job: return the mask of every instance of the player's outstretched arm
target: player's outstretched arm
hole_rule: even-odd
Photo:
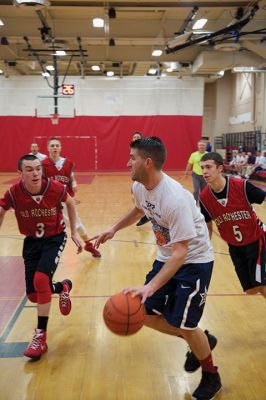
[[[72,196],[67,195],[67,200],[66,198],[65,205],[66,203],[69,218],[71,233],[71,238],[77,247],[78,249],[77,253],[80,254],[78,253],[82,252],[82,245],[76,233],[76,213],[74,201],[71,197]]]
[[[100,244],[104,243],[108,240],[112,239],[116,232],[131,225],[135,223],[139,220],[139,218],[143,216],[143,211],[135,207],[123,217],[120,220],[107,230],[89,239],[91,242],[91,240],[95,240],[95,245],[94,243],[95,248],[99,248]]]
[[[2,222],[3,222],[6,211],[5,209],[4,211],[4,208],[0,206],[0,226],[1,228]]]
[[[74,193],[76,193],[78,189],[77,182],[74,176],[74,174],[72,171],[71,178],[71,186]]]
[[[106,242],[108,240],[112,239],[115,234],[115,230],[112,227],[107,230],[89,239],[89,241],[91,241],[95,240],[94,246],[95,248],[99,248],[100,244],[102,244]]]

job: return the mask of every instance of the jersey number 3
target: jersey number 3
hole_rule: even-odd
[[[36,225],[36,229],[37,229],[35,233],[35,236],[38,238],[40,238],[44,236],[44,232],[45,226],[43,223],[39,223]]]
[[[233,231],[235,238],[238,242],[240,242],[244,239],[243,238],[242,234],[238,225],[233,225]]]

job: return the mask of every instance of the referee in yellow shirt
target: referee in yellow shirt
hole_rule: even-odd
[[[202,189],[203,190],[206,185],[206,183],[202,175],[202,169],[201,171],[200,161],[202,157],[206,152],[205,149],[206,145],[203,141],[199,141],[198,144],[198,151],[192,153],[189,158],[187,166],[185,172],[185,176],[187,176],[189,171],[192,171],[192,177],[194,190],[193,194],[196,201],[198,204],[199,194]]]

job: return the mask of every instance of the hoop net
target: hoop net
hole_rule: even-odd
[[[54,114],[50,114],[51,118],[50,116],[52,124],[54,125],[58,124],[59,120],[59,115],[55,113]]]

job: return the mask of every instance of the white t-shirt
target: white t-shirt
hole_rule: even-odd
[[[59,172],[61,168],[62,169],[63,166],[66,159],[63,157],[59,157],[59,158],[55,163],[55,165],[58,170]]]
[[[32,155],[35,155],[40,161],[44,160],[47,156],[44,154],[39,152],[35,154],[31,153],[28,154]]]
[[[264,156],[257,156],[255,162],[255,164],[258,164],[261,168],[266,169],[266,157]]]
[[[147,217],[151,220],[153,229],[158,247],[157,260],[165,262],[172,256],[172,244],[180,241],[189,240],[188,253],[184,264],[193,263],[202,263],[214,260],[212,247],[209,239],[209,235],[205,220],[198,207],[191,193],[185,189],[176,181],[163,172],[163,177],[158,185],[153,190],[147,190],[140,182],[134,182],[132,188],[137,208],[143,209]]]

